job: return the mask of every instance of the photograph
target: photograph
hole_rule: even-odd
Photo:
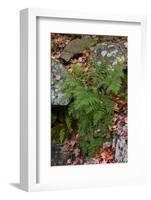
[[[128,36],[114,35],[98,35],[82,34],[60,33],[54,33],[50,33],[50,67],[50,103],[51,107],[50,114],[50,149],[51,153],[50,158],[50,166],[86,165],[93,164],[128,163]]]

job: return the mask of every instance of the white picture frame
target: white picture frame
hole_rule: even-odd
[[[21,188],[27,191],[31,191],[48,190],[84,187],[94,187],[114,185],[124,185],[141,183],[145,183],[147,178],[146,167],[146,158],[143,153],[143,159],[140,164],[136,163],[136,165],[130,168],[127,167],[124,169],[121,164],[112,166],[104,173],[110,173],[111,178],[103,176],[102,181],[97,180],[98,175],[104,172],[105,165],[99,169],[99,166],[84,166],[88,169],[83,168],[81,172],[79,170],[74,173],[85,173],[85,178],[81,179],[74,176],[69,178],[73,174],[76,169],[74,167],[60,168],[59,173],[54,171],[55,175],[53,178],[51,173],[49,175],[47,169],[43,168],[39,162],[43,162],[39,158],[39,154],[44,154],[45,148],[43,152],[39,149],[39,140],[38,135],[39,123],[39,114],[38,101],[39,95],[38,91],[39,83],[37,65],[39,61],[37,51],[38,44],[37,33],[37,20],[41,18],[49,20],[53,19],[62,20],[62,24],[64,20],[72,22],[77,20],[83,23],[87,21],[92,23],[96,22],[99,24],[100,22],[114,24],[125,24],[129,27],[138,26],[136,31],[139,31],[139,36],[140,40],[138,41],[141,55],[140,54],[133,55],[137,56],[140,55],[140,67],[137,75],[134,79],[137,83],[141,81],[139,97],[141,97],[141,92],[143,89],[145,82],[145,73],[147,65],[146,60],[146,52],[147,46],[146,35],[147,31],[146,18],[145,16],[130,16],[107,14],[79,12],[67,11],[58,11],[46,9],[36,9],[32,8],[21,10],[20,15],[20,182]],[[144,123],[143,121],[139,121],[142,125],[139,131],[138,144],[144,145],[143,146],[142,154],[145,150],[145,133],[143,133],[143,127]],[[66,180],[60,184],[54,183],[55,177],[62,175],[60,174],[66,174]],[[93,167],[96,171],[94,177],[90,176],[91,168]],[[49,176],[49,178],[44,179],[38,178],[42,173],[44,177]],[[141,107],[141,99],[137,102],[137,106]],[[133,148],[139,148],[135,143]],[[135,84],[132,86],[128,86],[134,88]],[[117,176],[119,170],[119,178]],[[137,165],[137,170],[134,169]],[[125,171],[126,170],[125,176],[123,175]],[[137,171],[137,174],[132,172]],[[58,182],[61,179],[57,178]],[[65,179],[65,176],[61,177]],[[138,120],[143,120],[142,118]],[[130,109],[132,109],[131,105]],[[45,181],[40,180],[47,180]]]

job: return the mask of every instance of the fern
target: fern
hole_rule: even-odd
[[[66,118],[66,122],[67,126],[70,131],[72,130],[72,122],[73,116],[77,121],[77,130],[80,136],[80,146],[84,154],[89,155],[93,154],[94,150],[98,149],[103,143],[103,134],[107,133],[108,128],[112,121],[112,116],[114,108],[114,105],[112,101],[112,96],[117,95],[120,90],[123,76],[123,69],[121,65],[116,65],[110,70],[105,60],[96,64],[91,62],[90,67],[88,71],[84,71],[84,69],[75,64],[71,65],[72,69],[72,73],[66,72],[64,74],[64,81],[61,88],[64,93],[64,98],[72,98],[73,102],[69,105],[68,109],[68,113]],[[99,128],[101,132],[95,136],[95,130]]]
[[[99,122],[100,120],[103,116],[103,112],[98,110],[98,111],[95,112],[93,116],[93,125],[96,126]]]
[[[60,143],[62,144],[65,138],[65,130],[63,129],[61,129],[59,135]]]
[[[66,114],[65,119],[66,125],[68,129],[69,133],[73,132],[72,131],[72,119],[70,115],[68,114]]]
[[[104,82],[107,86],[108,88],[108,92],[112,92],[114,94],[118,94],[118,92],[120,89],[122,83],[121,79],[123,76],[123,68],[122,66],[118,64],[119,65],[115,65],[113,69],[114,70],[109,71],[109,72]]]

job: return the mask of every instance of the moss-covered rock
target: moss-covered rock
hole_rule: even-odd
[[[83,38],[81,39],[75,39],[70,42],[64,49],[61,54],[61,58],[64,59],[67,63],[74,55],[79,54],[83,52],[83,50],[90,48],[90,47],[95,45],[96,43],[96,39],[94,39],[88,38],[88,39]]]

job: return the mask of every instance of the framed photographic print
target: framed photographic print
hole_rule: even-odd
[[[147,176],[146,167],[144,122],[142,115],[143,88],[145,87],[146,55],[146,16],[130,16],[114,15],[95,13],[57,11],[45,9],[25,9],[20,12],[20,41],[21,47],[20,59],[21,63],[20,74],[20,152],[20,181],[22,189],[29,191],[63,189],[87,187],[95,187],[115,185],[124,185],[141,183],[145,183]]]

